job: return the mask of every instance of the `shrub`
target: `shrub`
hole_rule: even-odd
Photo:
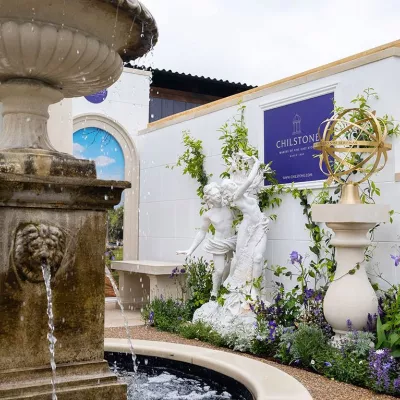
[[[360,385],[367,385],[370,375],[367,359],[373,345],[374,335],[369,332],[350,331],[338,342],[337,347],[329,346],[325,347],[320,353],[316,355],[316,369],[328,377],[345,382]]]
[[[142,312],[142,317],[147,324],[153,325],[160,330],[175,333],[179,331],[179,326],[183,323],[188,321],[191,317],[191,313],[186,303],[185,303],[170,299],[165,300],[162,298],[155,298],[149,305],[145,306]]]
[[[280,337],[280,341],[276,357],[280,358],[285,363],[289,363],[302,364],[303,366],[315,368],[315,357],[327,347],[327,338],[321,328],[317,326],[302,324],[300,324],[298,329],[290,328],[286,328]]]
[[[195,339],[210,343],[211,344],[220,347],[226,346],[224,338],[219,334],[213,330],[211,326],[207,325],[200,321],[198,321],[195,323],[187,322],[180,325],[179,328],[179,334],[188,339]]]
[[[352,355],[348,355],[338,348],[331,346],[327,346],[325,349],[315,356],[315,363],[316,370],[322,373],[326,376],[343,382],[365,386],[369,376],[369,372],[368,363],[365,357],[359,357]]]
[[[185,268],[188,276],[187,282],[189,291],[188,306],[191,310],[192,314],[198,308],[209,301],[210,299],[212,288],[212,275],[214,268],[213,262],[208,262],[201,257],[199,258],[190,258],[186,260]]]
[[[377,324],[377,337],[378,341],[376,346],[378,349],[389,348],[391,351],[391,355],[395,357],[400,357],[400,296],[399,294],[400,286],[393,286],[387,290],[379,300],[379,314]]]

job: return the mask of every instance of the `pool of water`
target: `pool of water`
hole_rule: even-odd
[[[138,372],[134,375],[131,355],[123,353],[114,353],[108,352],[105,356],[109,363],[110,367],[128,386],[128,400],[218,400],[222,399],[239,400],[253,400],[253,396],[243,385],[231,378],[217,372],[191,364],[154,357],[139,356],[137,360]]]

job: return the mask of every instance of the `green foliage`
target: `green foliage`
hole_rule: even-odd
[[[319,327],[306,324],[300,324],[297,330],[288,328],[280,337],[280,342],[277,355],[275,355],[285,363],[290,364],[294,362],[299,363],[306,367],[310,367],[314,368],[316,356],[327,346],[327,338]]]
[[[371,141],[371,137],[374,137],[374,130],[372,125],[368,126],[366,132],[360,129],[356,125],[368,117],[367,112],[374,113],[369,103],[371,99],[378,100],[379,98],[373,88],[368,88],[363,91],[363,93],[356,96],[351,102],[354,108],[350,113],[340,119],[347,122],[339,122],[335,128],[338,132],[346,126],[348,122],[354,124],[355,124],[352,128],[347,130],[344,137],[349,140]],[[384,116],[378,119],[378,121],[383,131],[386,127],[388,136],[400,136],[400,130],[399,125],[394,123],[394,119],[385,114]],[[369,154],[355,153],[347,153],[346,158],[347,164],[356,165],[365,159]],[[334,166],[335,171],[340,172],[348,168],[348,167],[335,161]],[[374,191],[370,184],[362,190],[366,192],[364,197],[363,195],[363,200],[368,200],[371,190]],[[335,105],[335,113],[339,113],[343,112],[344,108]],[[350,178],[351,174],[348,174],[346,180]],[[374,194],[380,195],[376,191]],[[358,173],[355,170],[353,174]]]
[[[253,354],[264,357],[274,357],[277,352],[278,348],[278,344],[277,340],[276,342],[269,341],[265,339],[264,340],[260,340],[256,338],[254,338],[251,342],[251,347],[250,352]]]
[[[191,317],[191,311],[185,303],[170,299],[156,298],[149,304],[144,307],[142,311],[142,317],[145,322],[153,325],[159,330],[168,332],[177,333],[181,324],[188,321]]]
[[[115,249],[111,249],[107,248],[105,254],[105,265],[110,269],[112,260],[113,261],[122,261],[123,257],[123,249],[124,248],[120,247]],[[118,271],[115,270],[111,270],[111,273],[118,287],[119,283],[119,276]]]
[[[272,185],[262,188],[258,194],[259,206],[262,211],[269,209],[277,208],[281,205],[282,201],[282,195],[291,191],[283,185],[279,184],[272,184]]]
[[[184,153],[179,157],[175,166],[171,166],[171,170],[172,169],[177,166],[184,166],[183,170],[183,174],[189,174],[192,178],[197,180],[199,186],[197,190],[197,195],[202,199],[204,195],[204,187],[208,184],[209,178],[212,175],[207,175],[204,168],[204,160],[206,156],[204,155],[202,142],[201,140],[197,140],[190,136],[189,131],[183,131],[183,142],[185,149]]]
[[[179,326],[179,334],[184,337],[188,339],[192,339],[199,340],[206,342],[218,347],[225,347],[226,345],[224,338],[210,327],[210,326],[205,324],[198,320],[196,323],[187,322]]]
[[[124,208],[125,207],[122,206],[109,210],[107,215],[108,231],[108,240],[114,242],[123,240],[123,226],[124,212]]]
[[[245,124],[245,112],[246,106],[242,104],[239,104],[238,113],[233,119],[233,121],[230,125],[227,121],[218,131],[223,134],[218,139],[222,141],[221,152],[222,158],[225,164],[229,167],[231,164],[231,159],[234,153],[241,151],[250,156],[254,156],[258,157],[258,150],[248,143],[248,129]],[[229,173],[226,171],[220,175],[223,178],[229,177]]]
[[[400,298],[399,294],[400,286],[391,286],[384,294],[381,305],[383,313],[383,317],[378,316],[377,325],[377,340],[376,348],[381,349],[386,348],[390,349],[393,357],[400,357]]]
[[[371,344],[375,339],[374,335],[368,332],[362,332],[354,331],[346,334],[339,342],[338,347],[330,346],[326,346],[315,358],[315,367],[317,371],[322,373],[328,377],[344,382],[365,386],[368,384],[370,373],[368,363],[368,358],[371,348]]]
[[[201,257],[196,259],[195,257],[193,258],[188,258],[184,266],[187,274],[187,283],[189,291],[189,298],[187,306],[193,312],[204,304],[209,301],[212,289],[212,275],[214,268],[213,262],[208,262]]]
[[[316,368],[318,372],[322,373],[329,378],[344,382],[362,386],[367,386],[367,381],[368,383],[370,373],[368,365],[367,357],[362,357],[348,356],[339,349],[327,345],[322,352],[316,355]]]

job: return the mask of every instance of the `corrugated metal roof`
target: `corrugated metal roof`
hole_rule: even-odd
[[[207,77],[189,74],[179,72],[175,72],[171,70],[161,69],[142,66],[126,64],[125,67],[128,67],[141,70],[145,70],[151,72],[155,74],[159,73],[173,75],[173,76],[201,80],[230,86],[234,86],[241,89],[246,90],[251,89],[257,87],[257,86],[248,85],[244,83],[240,83],[232,82],[225,80]]]

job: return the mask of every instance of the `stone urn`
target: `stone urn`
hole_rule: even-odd
[[[323,307],[325,318],[332,327],[335,333],[334,342],[338,342],[344,334],[348,332],[348,320],[351,321],[352,329],[361,330],[367,327],[368,314],[375,315],[378,309],[378,301],[374,290],[369,280],[365,269],[364,254],[365,249],[371,244],[368,233],[378,222],[389,222],[389,206],[372,204],[350,204],[343,203],[339,204],[312,205],[312,214],[314,222],[323,222],[335,232],[331,244],[336,248],[336,255],[337,267],[334,278],[329,287],[324,300]]]
[[[104,315],[104,260],[106,229],[106,210],[119,203],[123,189],[130,187],[130,183],[98,180],[94,162],[77,159],[70,155],[57,152],[53,147],[47,134],[48,106],[65,98],[93,94],[113,84],[123,72],[123,60],[132,60],[145,54],[157,41],[158,34],[154,18],[138,0],[18,0],[0,2],[0,100],[3,104],[3,124],[0,141],[0,398],[43,399],[55,398],[51,382],[54,377],[50,364],[46,289],[41,267],[46,264],[50,270],[54,319],[56,375],[55,386],[57,399],[126,399],[126,388],[110,371],[103,357]]]

